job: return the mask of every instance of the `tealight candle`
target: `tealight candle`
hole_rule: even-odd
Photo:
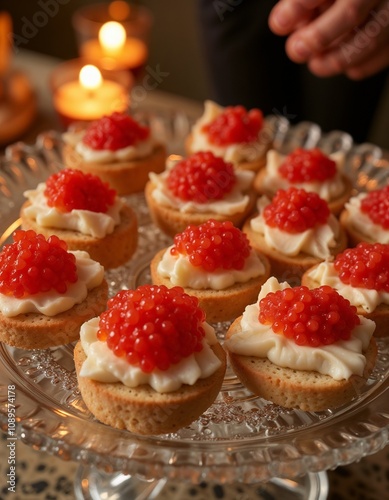
[[[110,3],[84,7],[75,12],[73,22],[77,35],[80,55],[86,60],[105,69],[121,69],[130,70],[135,75],[139,74],[144,67],[148,57],[148,45],[147,40],[151,24],[151,17],[148,9],[137,5],[131,5],[119,0]]]
[[[130,76],[125,72],[111,72],[103,74],[96,66],[87,64],[81,67],[81,61],[70,61],[58,67],[53,74],[52,82],[53,90],[53,104],[58,114],[65,126],[76,121],[91,121],[112,113],[115,111],[122,112],[128,108],[129,100]],[[77,67],[78,74],[74,75]]]
[[[140,39],[133,37],[126,37],[125,29],[121,24],[115,21],[109,21],[102,26],[99,32],[98,39],[92,39],[84,43],[80,48],[81,57],[83,57],[89,61],[94,62],[98,61],[101,66],[107,69],[129,69],[135,72],[145,65],[148,55],[148,50],[146,44]]]

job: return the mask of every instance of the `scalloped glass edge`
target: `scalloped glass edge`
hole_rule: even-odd
[[[317,472],[350,463],[382,449],[389,441],[389,408],[384,397],[388,395],[389,383],[387,378],[380,385],[380,394],[373,392],[364,400],[362,410],[354,405],[349,413],[344,412],[321,424],[280,436],[270,436],[259,443],[232,441],[193,441],[188,447],[188,442],[168,442],[162,437],[141,437],[107,427],[93,421],[86,421],[59,408],[54,410],[43,404],[36,404],[31,393],[18,387],[17,416],[17,432],[20,439],[34,448],[46,451],[63,459],[79,461],[86,464],[93,464],[109,472],[118,471],[146,478],[178,478],[197,482],[203,479],[225,482],[253,483],[276,478],[293,478],[309,472]],[[317,145],[328,153],[341,150],[346,153],[345,174],[351,176],[356,190],[369,190],[384,182],[388,174],[388,162],[382,159],[382,150],[373,144],[354,145],[349,135],[338,130],[324,135],[316,124],[305,122],[293,126],[282,116],[267,117],[267,131],[277,149],[285,153],[298,145],[309,148]],[[10,186],[22,193],[33,177],[43,173],[47,175],[61,167],[58,151],[59,132],[50,131],[39,136],[35,145],[17,143],[7,148],[5,156],[0,159],[0,206],[4,227],[8,227],[7,219],[14,222],[17,205]],[[184,154],[180,147],[194,119],[181,112],[141,111],[139,116],[146,119],[168,143],[170,153]],[[7,385],[12,382],[13,372],[4,366],[0,371],[0,426],[7,431]]]

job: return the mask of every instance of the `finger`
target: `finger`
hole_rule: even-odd
[[[323,77],[330,76],[341,73],[354,74],[357,79],[358,70],[362,75],[358,78],[363,78],[362,73],[362,68],[367,68],[374,67],[378,64],[383,64],[389,60],[389,53],[388,49],[389,41],[389,26],[380,25],[377,20],[372,18],[360,28],[354,31],[352,37],[351,35],[340,42],[338,46],[333,48],[326,53],[313,58],[309,62],[308,67],[315,75]]]
[[[288,56],[294,61],[299,63],[305,62],[314,55],[326,51],[330,46],[334,40],[349,32],[363,22],[368,16],[373,7],[377,5],[377,0],[339,0],[309,24],[292,34],[287,40],[286,49]]]
[[[356,80],[360,80],[366,78],[375,74],[385,68],[389,65],[389,52],[386,46],[383,46],[380,51],[376,53],[373,57],[368,58],[366,61],[352,67],[346,71],[346,75],[351,79]]]
[[[269,16],[269,27],[275,34],[283,36],[283,35],[287,35],[296,29],[301,21],[312,19],[315,13],[315,9],[321,5],[324,0],[280,0],[272,10]]]

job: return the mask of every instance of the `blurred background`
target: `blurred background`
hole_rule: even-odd
[[[203,100],[209,96],[209,90],[206,72],[202,54],[201,42],[198,27],[197,0],[187,0],[183,1],[169,0],[160,1],[150,0],[132,2],[150,8],[154,19],[150,41],[150,55],[148,63],[154,69],[158,63],[162,71],[168,72],[169,76],[164,79],[159,89],[199,100]],[[22,49],[37,51],[57,58],[68,59],[78,57],[76,38],[72,26],[72,16],[77,9],[84,6],[98,4],[99,0],[1,0],[0,10],[6,10],[12,14],[16,44],[15,50]],[[58,12],[28,40],[23,40],[23,29],[33,31],[28,21],[32,21],[37,12],[42,10],[43,3],[48,5],[52,2],[58,6]]]
[[[153,21],[149,44],[149,58],[147,64],[152,68],[159,68],[166,76],[159,82],[158,89],[201,102],[205,99],[212,98],[212,90],[204,56],[206,50],[199,29],[198,0],[187,0],[179,2],[174,0],[155,1],[151,0],[137,0],[132,3],[147,6],[152,13]],[[79,56],[78,52],[76,38],[72,24],[72,15],[81,7],[98,3],[98,0],[1,0],[0,10],[8,11],[12,16],[13,23],[14,53],[32,51],[55,58],[68,60]],[[389,85],[387,84],[381,98],[369,136],[369,141],[389,150]],[[45,15],[48,22],[44,22],[45,18],[36,14],[45,10],[56,14]],[[36,29],[38,23],[42,24]]]

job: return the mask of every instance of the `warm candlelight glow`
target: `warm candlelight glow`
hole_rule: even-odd
[[[11,49],[12,29],[12,23],[11,16],[6,12],[0,12],[0,76],[4,75],[8,71],[10,63],[11,53]]]
[[[71,123],[77,121],[89,121],[97,119],[116,111],[123,112],[129,107],[129,90],[133,81],[128,72],[106,71],[93,65],[85,65],[83,60],[74,60],[65,62],[58,66],[52,74],[53,102],[55,110],[66,127]]]
[[[81,86],[89,90],[94,90],[101,86],[102,82],[102,76],[98,68],[92,65],[85,65],[80,71],[79,75],[79,79]]]
[[[107,54],[112,56],[119,53],[123,48],[125,44],[126,38],[126,33],[124,28],[119,22],[111,21],[104,24],[101,28],[99,32],[99,41],[103,49]]]

